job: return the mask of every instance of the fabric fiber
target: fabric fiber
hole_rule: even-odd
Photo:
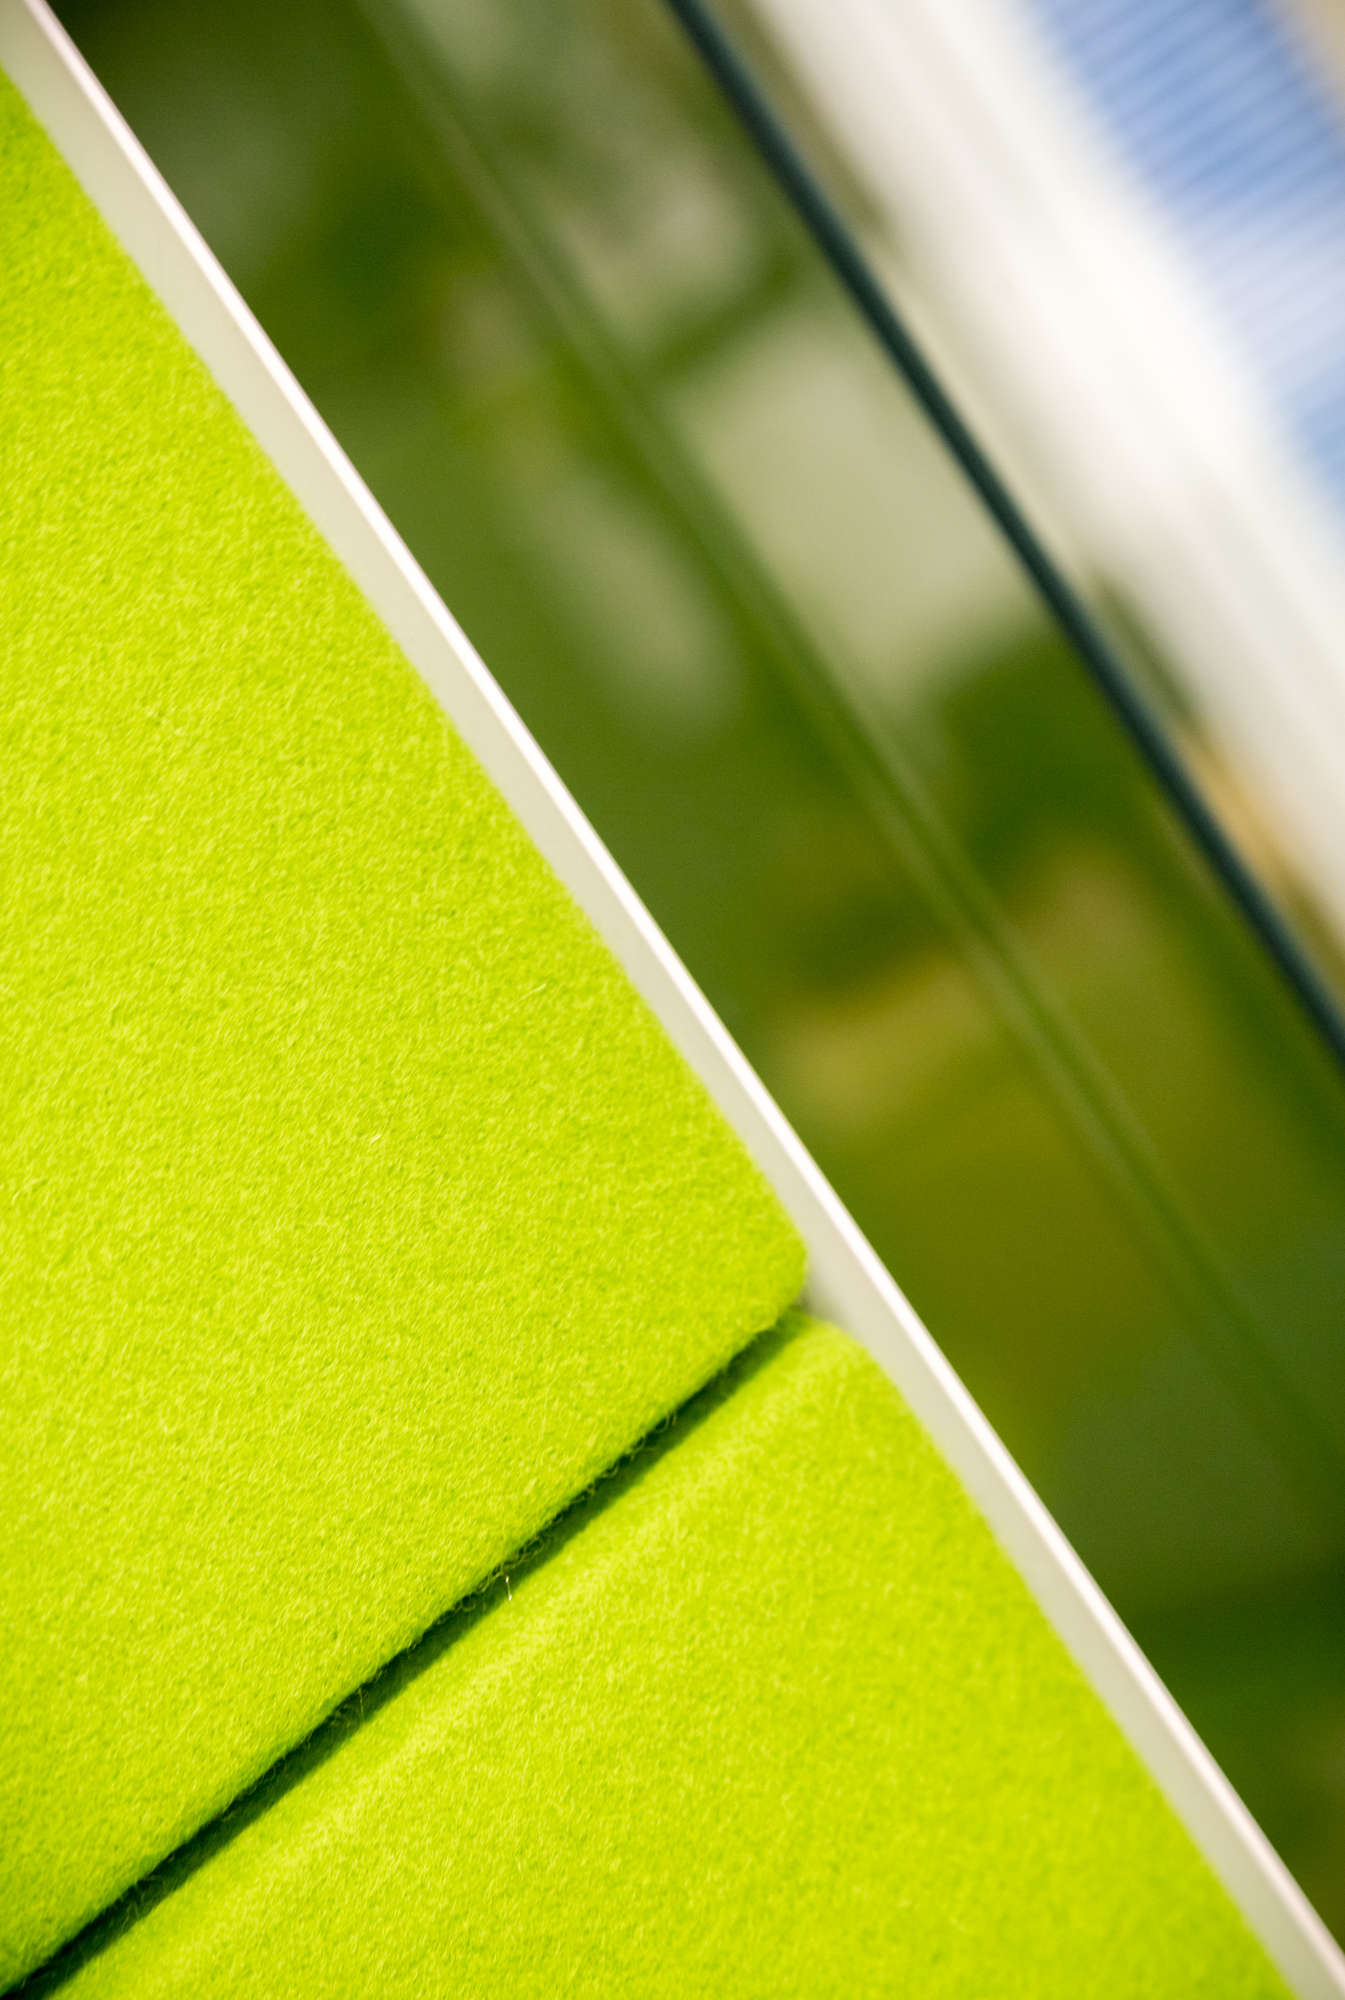
[[[1284,1988],[926,1436],[872,1362],[845,1337],[797,1319],[766,1341],[569,1521],[556,1547],[491,1591],[488,1608],[394,1667],[386,1699],[342,1711],[292,1783],[67,1980],[68,2000],[166,2000],[166,1996],[508,1996],[920,1996],[920,2000],[1283,2000]]]
[[[3,1235],[0,1270],[0,1985],[17,1978],[235,1795],[780,1314],[802,1282],[802,1248],[764,1180],[96,214],[12,87],[0,79],[0,620],[4,673],[0,787]]]

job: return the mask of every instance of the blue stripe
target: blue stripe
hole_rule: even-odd
[[[1345,511],[1345,135],[1335,106],[1265,0],[1023,0],[1127,163],[1157,205],[1291,433]]]

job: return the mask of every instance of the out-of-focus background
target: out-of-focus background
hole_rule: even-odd
[[[937,435],[838,287],[660,0],[62,0],[62,19],[720,1013],[1328,1922],[1345,1937],[1345,1079],[1163,799]],[[1328,0],[901,0],[725,0],[723,15],[1008,480],[1268,889],[1345,993],[1345,36]]]

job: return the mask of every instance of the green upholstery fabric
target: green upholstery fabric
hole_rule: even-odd
[[[3,1245],[0,1359],[0,1985],[26,1970],[223,1805],[782,1312],[802,1282],[802,1248],[759,1174],[93,211],[11,87],[0,80],[0,620],[5,676],[0,767]]]
[[[571,1521],[557,1547],[492,1591],[489,1609],[395,1669],[377,1712],[344,1711],[263,1811],[74,1975],[68,2000],[380,1995],[382,2000],[543,1996],[920,1996],[920,2000],[1270,2000],[1285,1990],[887,1378],[845,1337],[797,1322],[769,1339]]]

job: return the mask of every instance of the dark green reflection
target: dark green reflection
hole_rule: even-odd
[[[817,1158],[1329,1919],[1345,1929],[1345,1695],[1338,1573],[1345,1558],[1345,1369],[1338,1321],[1345,1273],[1345,1097],[1335,1072],[1176,829],[1110,719],[653,0],[435,0],[361,8],[352,0],[67,0],[64,17],[345,446]]]

